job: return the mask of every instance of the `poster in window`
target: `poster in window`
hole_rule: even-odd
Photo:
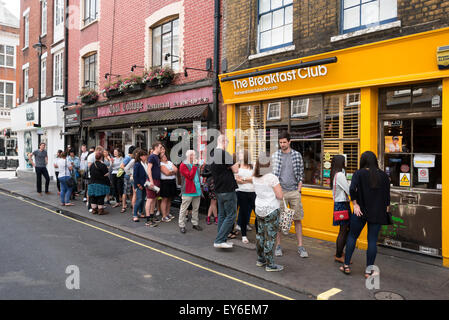
[[[402,147],[402,136],[385,136],[385,153],[398,153],[403,152]]]

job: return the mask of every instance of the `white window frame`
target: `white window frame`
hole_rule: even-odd
[[[48,8],[48,0],[41,0],[41,36],[45,36],[47,33],[47,26]]]
[[[293,24],[294,20],[293,7],[293,1],[289,0],[281,0],[281,6],[272,9],[272,0],[268,0],[270,3],[270,8],[265,11],[260,11],[263,10],[261,3],[262,0],[258,0],[258,43],[257,47],[259,53],[263,52],[270,51],[288,46],[293,45]],[[286,41],[285,38],[281,44],[273,44],[273,40],[271,40],[271,45],[263,48],[261,47],[262,41],[262,34],[271,32],[277,29],[283,28],[283,36],[285,36],[285,27],[291,25],[291,30],[292,32],[291,37],[291,41]],[[283,20],[283,24],[275,27],[273,25],[274,20],[274,16],[276,12],[280,12],[282,9]],[[271,28],[262,31],[262,22],[263,17],[271,14],[270,22]],[[286,23],[286,10],[287,8],[292,11],[291,23]],[[273,35],[271,35],[271,39],[273,39]]]
[[[272,102],[274,103],[269,103],[267,109],[267,121],[274,120],[279,120],[281,119],[282,107],[281,102]],[[279,115],[277,116],[270,117],[270,114],[271,108],[275,108],[277,106]]]
[[[83,7],[82,22],[82,26],[86,26],[98,20],[99,13],[98,10],[98,4],[99,0],[82,0]],[[93,17],[91,16],[92,12],[95,9],[95,16]],[[92,3],[94,3],[95,7],[95,8],[92,8]],[[86,15],[87,12],[89,12],[89,16]],[[88,7],[91,10],[87,11]]]
[[[160,25],[155,26],[151,28],[152,42],[152,66],[155,67],[170,66],[174,70],[180,70],[180,61],[179,57],[180,53],[179,54],[180,48],[180,35],[181,31],[179,25],[180,27],[180,21],[179,16]],[[171,39],[170,52],[171,55],[167,61],[165,61],[163,53],[163,36],[169,33],[171,34],[170,41]],[[176,21],[178,25],[178,29],[177,33],[178,41],[177,45],[178,47],[178,52],[174,52],[174,44],[173,23]],[[160,52],[155,52],[155,48],[154,44],[155,38],[155,29],[160,29],[160,35],[157,37],[160,41]],[[155,55],[160,53],[161,60],[161,64],[156,64],[155,59],[154,60]],[[163,26],[170,24],[170,31],[163,32]],[[172,56],[175,55],[176,57]]]
[[[346,94],[346,106],[355,106],[360,105],[361,101],[361,96],[359,92],[354,92],[356,93],[350,93]],[[358,100],[355,102],[349,102],[351,101],[350,97],[355,97],[353,96],[358,96]]]
[[[46,58],[42,58],[41,63],[41,97],[45,97],[46,96],[47,82],[46,72],[47,70],[47,60]]]
[[[23,49],[25,49],[29,47],[29,13],[28,13],[24,15],[24,45]]]
[[[64,50],[59,51],[53,54],[53,95],[63,95],[63,74],[64,70],[63,67],[63,63],[64,59],[63,58]]]
[[[27,102],[28,102],[28,98],[29,84],[29,67],[27,67],[23,69],[23,79],[24,87],[23,85],[24,93],[24,101]]]
[[[2,66],[0,63],[0,67],[9,68],[16,68],[16,50],[15,46],[8,45],[4,44],[2,44],[4,47],[4,52],[0,52],[0,55],[4,55],[4,63]],[[8,56],[13,58],[13,64],[12,66],[8,66],[6,63],[7,59]],[[14,52],[12,55],[6,53],[6,49],[7,45],[8,47],[12,47]]]
[[[63,39],[64,37],[64,0],[54,0],[54,38],[53,42],[56,43]]]
[[[306,117],[308,116],[309,106],[309,98],[303,99],[299,98],[301,99],[295,99],[291,101],[291,117],[293,118]],[[304,112],[296,113],[294,112],[294,108],[297,107],[305,108],[305,110]],[[299,102],[301,102],[301,105],[299,105]]]
[[[11,109],[15,108],[15,93],[16,89],[15,82],[9,81],[3,81],[2,79],[1,83],[3,83],[4,91],[5,92],[0,92],[0,94],[4,96],[3,99],[4,99],[3,104],[3,109],[11,110]],[[12,96],[12,105],[10,108],[6,106],[6,98],[7,94],[8,96]],[[13,86],[13,92],[12,94],[6,93],[6,84],[12,84]]]

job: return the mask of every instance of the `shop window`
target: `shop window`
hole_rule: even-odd
[[[397,20],[397,0],[342,0],[342,29],[343,33],[346,33],[368,28],[378,25],[391,22]]]
[[[179,70],[179,19],[174,20],[170,21],[156,27],[152,28],[152,57],[153,55],[152,64],[154,67],[158,67],[166,65],[170,66],[174,70]]]
[[[297,99],[291,101],[291,116],[292,118],[299,117],[305,117],[308,115],[309,99]]]
[[[293,0],[259,0],[259,12],[258,16],[259,28],[259,51],[261,52],[282,47],[293,43]]]
[[[281,104],[280,102],[277,102],[273,103],[269,103],[268,105],[267,120],[280,120],[281,118]]]
[[[90,55],[83,58],[84,72],[84,88],[98,89],[97,88],[97,54],[95,53]]]
[[[265,102],[238,106],[238,126],[242,132],[236,136],[237,145],[250,151],[252,156],[256,157],[262,152],[275,152],[270,147],[270,129],[286,130],[290,127],[291,147],[302,154],[304,162],[305,185],[324,187],[330,187],[330,164],[332,157],[337,154],[344,154],[347,160],[347,178],[351,178],[353,173],[358,169],[359,153],[360,91],[356,91],[297,97],[274,102]],[[260,137],[256,131],[261,129],[265,132],[265,141],[260,142]],[[266,121],[272,117],[277,116],[278,120]],[[278,113],[273,111],[273,105],[277,106]],[[294,114],[301,114],[301,117],[293,117]]]

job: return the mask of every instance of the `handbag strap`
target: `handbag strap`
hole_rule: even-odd
[[[287,209],[288,208],[284,197],[283,198],[284,208]]]

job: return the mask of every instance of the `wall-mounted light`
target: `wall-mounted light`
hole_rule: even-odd
[[[109,73],[106,73],[105,75],[105,79],[106,79],[111,76],[120,77],[120,75],[113,74]]]
[[[175,55],[173,55],[169,53],[168,53],[166,54],[165,55],[164,60],[167,61],[168,61],[168,58],[172,56],[172,57],[176,57],[176,58],[180,59],[180,57]]]
[[[133,65],[131,68],[131,72],[135,72],[133,71],[137,68],[143,68],[143,69],[146,67],[142,66]]]

